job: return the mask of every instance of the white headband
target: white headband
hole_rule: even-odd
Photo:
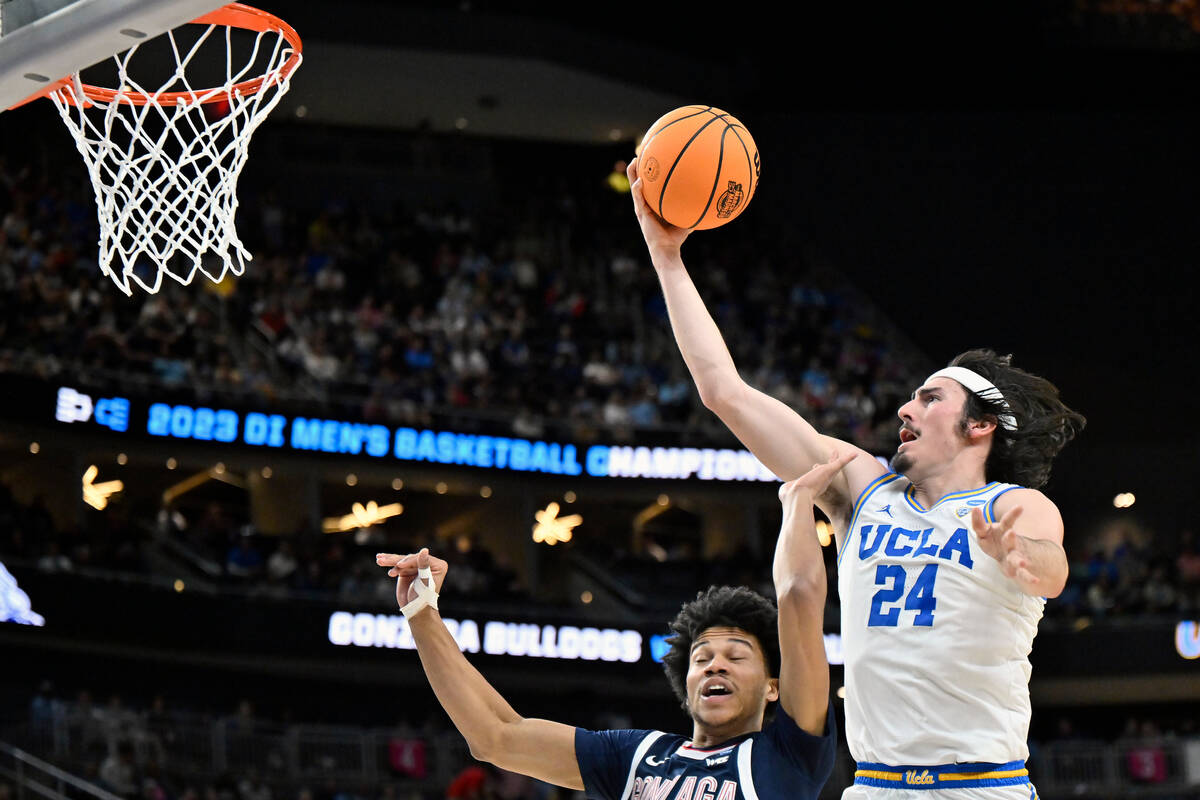
[[[926,379],[926,383],[936,378],[948,378],[954,380],[984,400],[993,403],[998,404],[1006,411],[1011,411],[1009,404],[997,387],[980,374],[960,366],[950,366],[937,371]],[[1014,431],[1018,428],[1015,416],[1010,413],[999,414],[997,418],[1001,427],[1007,430]]]

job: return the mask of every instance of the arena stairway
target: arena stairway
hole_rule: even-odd
[[[0,739],[0,776],[14,784],[16,797],[36,796],[48,800],[80,800],[85,797],[94,800],[121,800],[121,798],[76,775],[61,769]]]

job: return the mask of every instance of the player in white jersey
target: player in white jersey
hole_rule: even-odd
[[[669,226],[651,212],[642,198],[635,158],[628,171],[636,213],[662,288],[676,340],[703,401],[765,466],[787,482],[835,453],[858,453],[816,501],[834,525],[839,551],[839,584],[846,663],[846,737],[859,769],[842,798],[931,798],[930,792],[959,800],[975,797],[1030,798],[1036,795],[1024,766],[1029,718],[1028,655],[1045,598],[1057,597],[1066,583],[1068,564],[1062,545],[1063,521],[1055,504],[1038,490],[1047,481],[1054,456],[1082,429],[1085,419],[1062,404],[1052,383],[1011,366],[1010,359],[986,350],[968,351],[928,378],[899,410],[900,442],[890,471],[869,453],[821,433],[788,406],[746,384],[740,377],[718,329],[686,271],[679,250],[690,231]]]

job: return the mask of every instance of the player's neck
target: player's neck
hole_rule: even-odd
[[[982,463],[971,464],[950,464],[945,470],[918,478],[909,477],[917,500],[923,508],[929,509],[948,494],[981,488],[987,484]]]
[[[704,725],[697,721],[694,725],[691,746],[697,749],[711,749],[738,737],[761,730],[763,720],[759,719],[755,720],[735,720],[726,725],[715,727]]]

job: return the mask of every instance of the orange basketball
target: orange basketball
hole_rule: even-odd
[[[757,190],[761,166],[756,145],[745,126],[730,114],[710,106],[692,105],[676,109],[659,118],[647,131],[638,150],[638,168],[644,197],[650,208],[668,223],[682,228],[709,229],[726,224],[742,213]]]

